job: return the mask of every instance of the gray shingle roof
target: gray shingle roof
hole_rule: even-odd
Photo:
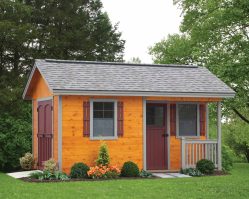
[[[53,60],[36,60],[35,65],[45,79],[53,93],[77,93],[90,91],[95,92],[128,93],[136,95],[140,94],[144,96],[148,93],[158,95],[161,93],[164,96],[176,94],[176,96],[185,96],[185,94],[202,96],[223,97],[232,97],[236,93],[207,69],[204,67],[177,65],[171,65],[133,64],[119,63],[97,62],[73,61]]]

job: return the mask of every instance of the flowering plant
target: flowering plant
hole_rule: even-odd
[[[90,169],[87,173],[89,177],[93,179],[110,178],[117,178],[120,174],[120,169],[116,166],[108,166],[98,165],[100,166],[90,167]]]

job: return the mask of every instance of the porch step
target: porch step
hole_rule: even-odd
[[[160,178],[186,178],[191,177],[191,176],[183,174],[177,173],[152,173],[152,175]]]

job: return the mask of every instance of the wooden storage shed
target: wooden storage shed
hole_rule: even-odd
[[[101,141],[105,141],[109,148],[111,163],[120,166],[126,161],[134,161],[141,168],[152,171],[173,171],[188,167],[193,167],[198,160],[204,158],[212,160],[218,169],[221,169],[221,102],[223,98],[233,97],[236,93],[205,68],[196,66],[176,65],[136,64],[100,62],[53,60],[36,60],[23,94],[24,100],[32,100],[33,122],[33,153],[38,162],[38,167],[42,167],[43,162],[52,157],[57,161],[60,169],[68,173],[72,165],[77,162],[83,162],[92,167],[95,162]],[[217,103],[217,140],[210,140],[208,136],[208,103]]]

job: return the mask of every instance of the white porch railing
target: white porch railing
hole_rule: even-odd
[[[192,140],[182,139],[182,168],[195,168],[197,162],[202,159],[206,159],[210,160],[214,163],[216,168],[218,167],[218,159],[219,161],[218,154],[218,141],[216,140]]]

